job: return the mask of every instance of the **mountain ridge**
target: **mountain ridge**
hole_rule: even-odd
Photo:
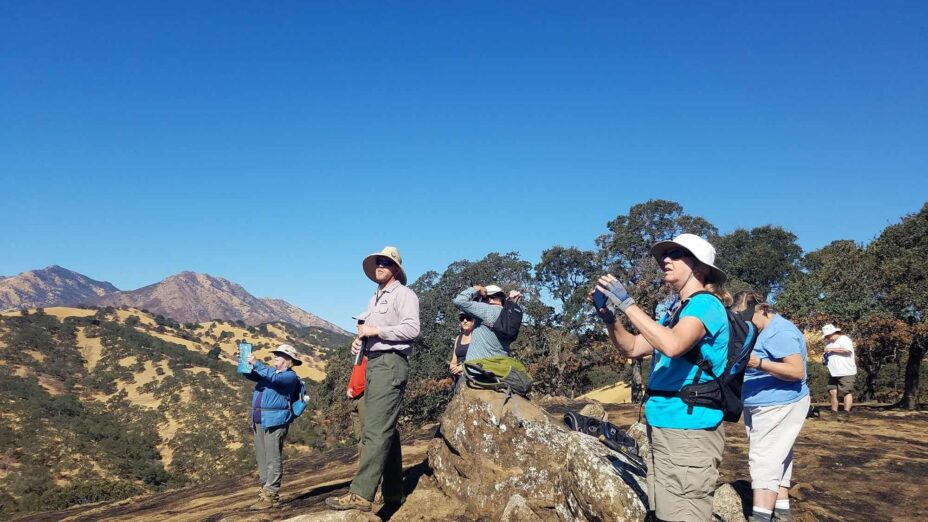
[[[90,304],[106,294],[120,291],[117,287],[106,281],[99,281],[57,265],[51,265],[45,268],[24,272],[14,276],[0,276],[0,310],[53,306],[57,304],[67,305]]]
[[[125,306],[148,310],[183,323],[203,322],[215,319],[243,322],[251,326],[273,322],[286,322],[296,326],[315,327],[345,335],[351,334],[332,323],[281,299],[255,297],[240,285],[225,278],[188,271],[183,271],[169,276],[158,282],[133,290],[121,290],[108,282],[95,280],[55,264],[45,268],[24,272],[14,276],[0,276],[0,310],[62,306],[92,305],[97,306]]]

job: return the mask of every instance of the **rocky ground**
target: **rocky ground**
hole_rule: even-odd
[[[496,454],[492,448],[461,447],[444,425],[445,436],[435,439],[436,425],[406,436],[404,450],[408,501],[398,511],[376,506],[376,515],[328,512],[322,502],[327,496],[344,492],[356,467],[356,451],[348,449],[318,454],[287,462],[282,504],[272,510],[259,512],[248,509],[256,499],[255,477],[249,476],[116,503],[77,507],[67,511],[29,516],[29,520],[238,521],[288,520],[292,522],[334,520],[467,520],[501,518],[504,514],[487,515],[487,503],[471,497],[483,486],[471,484],[469,489],[455,489],[475,471],[460,462],[445,463],[433,470],[426,457],[447,459],[457,451],[488,451],[490,459],[532,458],[520,449],[515,457]],[[829,520],[928,520],[928,505],[923,496],[928,487],[928,412],[907,412],[858,409],[850,423],[809,418],[797,444],[793,491],[793,511],[799,521]],[[550,520],[568,518],[589,509],[595,509],[578,489],[583,474],[577,471],[575,453],[587,446],[575,442],[565,452],[563,461],[543,453],[555,480],[564,487],[550,489],[521,491],[527,498],[508,504],[505,515],[508,520]],[[720,483],[730,483],[749,502],[750,489],[747,468],[746,439],[742,424],[726,426],[728,436]],[[521,469],[511,463],[493,470],[480,480],[497,481],[491,489],[524,487],[521,480],[512,480],[514,476],[532,477],[538,470]],[[625,428],[637,419],[637,408],[627,405],[605,406],[611,421]],[[577,410],[585,404],[551,400],[545,407],[550,421],[557,421],[565,409]],[[506,434],[507,440],[523,445],[540,434],[530,428],[525,435]],[[637,514],[632,501],[624,512]],[[456,499],[453,491],[472,491]],[[602,495],[617,493],[601,488]],[[622,519],[613,515],[605,519]]]

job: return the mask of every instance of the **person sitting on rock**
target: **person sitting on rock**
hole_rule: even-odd
[[[454,390],[457,391],[460,387],[463,381],[463,363],[466,359],[467,354],[475,324],[475,317],[465,313],[459,314],[460,332],[455,338],[452,349],[449,369],[454,378]]]
[[[636,304],[623,284],[612,273],[599,277],[596,289],[609,299],[597,312],[607,325],[607,331],[613,345],[627,358],[652,357],[645,410],[651,454],[648,464],[648,496],[651,509],[661,521],[707,521],[712,519],[712,498],[724,446],[723,414],[721,410],[697,405],[689,406],[677,395],[683,386],[698,378],[701,384],[712,379],[684,355],[694,349],[710,364],[714,373],[719,376],[726,367],[729,338],[729,326],[726,309],[732,299],[723,286],[727,276],[715,266],[715,249],[709,242],[694,234],[682,234],[670,241],[662,241],[652,246],[651,253],[664,272],[664,281],[679,295],[680,305],[658,322]],[[631,334],[615,317],[615,312],[623,312],[640,334]]]
[[[488,325],[493,325],[498,319],[503,309],[503,304],[507,297],[504,291],[497,285],[475,286],[465,289],[454,298],[453,303],[461,312],[477,319],[466,355],[466,360],[473,360],[496,356],[509,356],[511,342],[500,338]],[[509,293],[509,299],[521,300],[521,293],[514,290]]]

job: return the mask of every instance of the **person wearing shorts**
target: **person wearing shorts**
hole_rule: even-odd
[[[799,434],[809,410],[811,398],[807,382],[807,346],[802,332],[791,322],[773,312],[763,296],[752,292],[740,292],[735,295],[732,310],[757,326],[759,334],[747,365],[742,391],[745,424],[749,442],[749,464],[753,493],[752,521],[792,521],[789,503],[789,491],[793,467],[793,446]]]
[[[832,415],[839,420],[850,421],[850,415],[853,405],[853,392],[857,372],[854,347],[852,340],[846,335],[840,335],[841,329],[831,324],[827,324],[821,329],[826,343],[824,351],[827,358],[827,365],[830,376],[828,382],[828,386],[831,402]],[[843,417],[839,411],[839,397],[843,397],[844,407]]]

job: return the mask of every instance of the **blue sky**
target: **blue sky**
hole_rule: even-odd
[[[535,263],[543,249],[557,244],[591,248],[608,220],[653,197],[679,201],[689,213],[705,216],[723,232],[773,223],[794,231],[807,251],[841,238],[865,242],[927,201],[928,129],[928,4],[923,2],[707,3],[577,3],[421,2],[7,2],[0,3],[0,179],[4,192],[0,236],[0,274],[9,275],[55,263],[130,290],[186,269],[234,279],[255,295],[280,297],[347,328],[372,289],[360,270],[361,257],[390,243],[400,247],[412,280],[426,270],[442,270],[454,260],[513,250]]]

